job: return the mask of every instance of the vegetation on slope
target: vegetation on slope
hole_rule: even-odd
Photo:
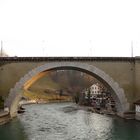
[[[72,95],[83,90],[84,89],[89,87],[95,82],[97,82],[97,80],[91,76],[81,72],[72,70],[62,70],[60,71],[55,71],[47,75],[40,79],[34,84],[30,87],[30,90],[34,92],[39,91],[39,92],[43,92],[47,90],[45,89],[48,89],[56,91],[63,90],[63,92],[68,94],[71,95]]]
[[[25,97],[30,100],[36,100],[38,102],[43,101],[47,102],[58,101],[63,101],[61,100],[66,101],[71,101],[72,100],[71,96],[62,96],[64,95],[61,96],[57,94],[52,94],[54,93],[50,94],[47,94],[43,92],[32,92],[28,90],[29,91],[25,91],[24,93],[24,97]]]
[[[24,95],[30,99],[41,100],[43,99],[44,101],[57,100],[71,100],[75,98],[77,94],[81,94],[79,93],[84,89],[89,87],[95,82],[97,82],[97,80],[91,76],[81,72],[73,70],[61,70],[57,71],[54,71],[45,76],[34,83],[24,94]],[[59,95],[62,94],[61,96]]]

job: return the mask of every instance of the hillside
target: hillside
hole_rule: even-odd
[[[72,100],[71,96],[59,96],[59,95],[54,93],[50,94],[47,94],[43,92],[44,93],[40,92],[33,92],[26,90],[24,93],[24,97],[25,97],[29,100],[36,100],[38,102],[43,101],[47,102],[51,102],[56,101],[54,102],[59,101],[71,101]]]
[[[43,96],[47,96],[54,95],[60,95],[58,94],[62,93],[60,94],[69,96],[67,95],[73,96],[78,93],[82,91],[84,89],[89,87],[94,83],[98,81],[93,77],[89,75],[78,71],[72,70],[60,70],[58,71],[54,71],[45,76],[34,83],[28,90],[28,91],[33,93],[37,95],[33,95],[39,98],[43,97],[44,99],[48,98]],[[26,95],[29,94],[28,92]],[[41,97],[38,97],[39,96]]]

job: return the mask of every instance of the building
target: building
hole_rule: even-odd
[[[101,91],[100,84],[96,83],[97,84],[93,84],[90,88],[85,89],[83,92],[85,93],[85,97],[86,99],[89,98],[90,95],[90,99],[97,98],[97,95],[101,95],[102,89]]]
[[[140,120],[140,100],[139,100],[134,103],[135,105],[135,118],[136,120]]]
[[[101,93],[101,91],[100,84],[96,83],[97,84],[93,84],[90,88],[91,99],[92,98],[96,98],[98,94],[99,96]]]
[[[111,95],[111,94],[106,87],[105,88],[102,84],[96,83],[97,84],[93,84],[90,88],[86,89],[82,92],[86,93],[84,94],[85,96],[85,100],[89,106],[89,104],[91,105],[95,108],[101,109],[105,109],[109,112],[116,112],[116,109],[115,102],[112,96]]]

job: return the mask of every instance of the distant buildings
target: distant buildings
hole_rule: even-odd
[[[114,111],[115,111],[115,101],[114,101],[112,96],[110,92],[107,89],[107,88],[102,85],[98,83],[93,84],[90,88],[84,90],[83,92],[85,100],[84,103],[86,104],[84,105],[93,106],[93,108],[100,109],[105,109],[109,111],[109,112]]]

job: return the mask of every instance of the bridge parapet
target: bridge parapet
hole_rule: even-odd
[[[140,57],[0,57],[0,61],[3,62],[26,62],[24,61],[30,62],[28,61],[35,62],[48,61],[52,62],[53,60],[53,62],[56,61],[115,61],[113,62],[118,61],[125,61],[134,62],[136,60],[140,60]]]

